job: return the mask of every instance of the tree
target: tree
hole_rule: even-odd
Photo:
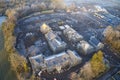
[[[92,68],[93,74],[94,72],[94,77],[98,76],[100,73],[104,72],[106,68],[105,67],[104,61],[102,60],[104,60],[103,53],[102,51],[98,51],[98,52],[94,54],[90,62]]]
[[[15,51],[14,46],[15,41],[15,37],[11,36],[7,38],[4,44],[4,46],[7,52],[12,53]]]
[[[84,80],[92,80],[92,79],[94,75],[93,70],[92,72],[92,68],[90,62],[87,62],[81,69],[80,73],[79,74],[80,78],[82,78]],[[87,75],[87,76],[86,77],[86,75]]]
[[[112,40],[114,35],[114,32],[112,26],[108,26],[105,30],[104,33],[105,39],[108,41]]]
[[[14,47],[15,39],[16,39],[13,35],[14,27],[15,25],[11,22],[8,21],[6,22],[2,25],[2,28],[4,36],[4,48],[5,48],[7,52],[12,53],[15,51]]]
[[[83,80],[91,80],[96,77],[101,73],[105,71],[106,68],[103,60],[104,60],[103,53],[102,51],[97,51],[99,52],[95,53],[89,63],[88,61],[80,70],[79,74],[77,75],[79,75],[78,79]]]
[[[118,53],[120,53],[120,26],[118,26],[114,28],[110,26],[106,28],[104,32],[105,40],[106,43],[108,44]],[[120,54],[119,54],[119,55],[120,55]]]
[[[65,9],[66,7],[65,2],[64,4],[64,0],[51,0],[51,4],[53,4],[56,10],[57,9]]]
[[[17,19],[19,15],[15,9],[7,9],[5,14],[8,16],[8,21],[9,19],[12,23],[14,20],[14,22],[18,20]]]
[[[9,59],[13,70],[16,71],[17,77],[20,78],[24,77],[22,78],[24,78],[26,73],[27,73],[28,69],[26,62],[26,59],[22,56],[18,55],[20,54],[15,53],[14,54],[10,54],[10,58],[9,56],[10,59]],[[23,77],[21,77],[21,76],[22,76]],[[20,80],[21,80],[22,79],[20,79]]]
[[[43,1],[40,5],[40,9],[45,10],[47,10],[47,7],[45,3]]]
[[[77,75],[78,77],[77,73],[73,72],[70,74],[70,79],[73,80],[78,80],[78,78]]]

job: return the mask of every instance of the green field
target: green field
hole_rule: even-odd
[[[10,62],[8,60],[8,55],[6,51],[4,49],[4,39],[1,28],[0,29],[0,80],[17,80],[14,72],[11,70],[10,66]]]

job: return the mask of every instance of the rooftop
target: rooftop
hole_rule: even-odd
[[[100,42],[98,39],[97,41],[97,37],[96,39],[93,35],[90,39],[91,43],[92,42],[97,46]]]
[[[53,33],[53,31],[51,31],[46,34],[45,35],[46,40],[47,40],[50,47],[53,52],[59,52],[65,50],[66,46],[66,43],[63,41],[61,39],[57,34]]]
[[[79,52],[86,54],[93,52],[94,49],[93,46],[92,46],[87,42],[83,40],[81,41],[79,41],[81,42],[77,44],[77,48]]]
[[[46,65],[46,69],[49,71],[47,72],[52,71],[55,69],[57,69],[57,66],[62,67],[60,68],[65,67],[65,65],[73,66],[79,64],[80,63],[82,59],[77,53],[77,52],[69,50],[66,51],[68,52],[62,52],[58,54],[47,57],[44,57],[42,54],[35,56],[29,58],[33,68],[35,69],[33,70],[35,70],[40,67],[42,67],[40,68],[44,70],[45,69],[44,65],[45,67]],[[44,66],[42,66],[43,64]]]
[[[65,24],[66,28],[63,32],[65,36],[69,41],[73,42],[77,42],[83,39],[83,36],[78,33],[72,28],[67,25],[66,26]]]

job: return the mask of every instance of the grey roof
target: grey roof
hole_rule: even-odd
[[[89,41],[91,45],[93,45],[96,50],[102,49],[104,46],[104,44],[100,42],[97,38],[94,37],[96,36],[92,36]]]
[[[55,69],[57,69],[57,67],[61,67],[61,68],[65,66],[66,65],[75,66],[77,64],[81,63],[82,58],[79,56],[78,55],[75,51],[67,50],[67,52],[64,52],[54,55],[48,57],[44,57],[43,55],[34,56],[29,58],[32,65],[33,70],[37,70],[36,69],[38,70],[40,66],[42,70],[46,70],[45,69],[49,71],[47,72],[52,71]]]
[[[60,37],[54,33],[52,32],[54,31],[51,31],[46,34],[45,35],[46,40],[47,40],[50,47],[53,52],[57,52],[65,50],[66,46],[66,43],[63,41],[62,41]]]
[[[78,51],[83,52],[81,53],[87,54],[93,52],[93,46],[92,46],[87,42],[83,40],[81,41],[77,44],[77,47]]]
[[[54,55],[46,58],[45,61],[46,59],[46,63],[48,67],[52,67],[55,66],[53,67],[58,66],[62,66],[60,65],[67,63],[65,62],[69,62],[66,60],[69,60],[69,56],[64,52],[61,53],[57,55]]]
[[[39,55],[28,58],[31,60],[34,60],[39,63],[43,62],[43,55],[41,54]]]
[[[77,30],[76,32],[73,28],[69,27],[67,27],[63,32],[67,39],[72,42],[76,42],[82,40],[83,38],[83,36],[78,33],[77,34]]]
[[[46,34],[45,34],[47,38],[47,39],[52,40],[56,38],[56,35],[51,31],[49,32]]]
[[[95,44],[92,46],[96,46],[101,42],[94,37],[95,36],[92,36],[89,41],[90,43]]]

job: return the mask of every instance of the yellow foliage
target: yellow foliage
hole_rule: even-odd
[[[9,21],[10,19],[12,23],[13,20],[13,22],[17,20],[18,13],[13,9],[7,9],[6,12],[6,16],[7,14]]]
[[[105,68],[105,65],[103,61],[104,57],[103,59],[103,52],[102,51],[98,51],[98,52],[94,54],[90,62],[91,64],[94,75],[94,76],[98,76],[100,73],[104,72]]]
[[[49,26],[44,23],[40,28],[40,31],[44,34],[48,33],[51,29]]]
[[[11,52],[10,53],[15,51],[14,46],[15,41],[15,37],[12,36],[8,37],[5,41],[4,46],[7,52]]]
[[[111,41],[111,45],[119,54],[120,52],[120,40],[115,40],[117,41]]]
[[[16,39],[13,35],[13,33],[15,25],[13,22],[8,21],[6,22],[2,25],[2,29],[4,36],[4,48],[5,48],[7,52],[12,53],[15,51],[14,47],[15,39]]]
[[[120,26],[119,26],[115,28],[114,28],[110,26],[110,27],[107,28],[105,32],[106,36],[105,35],[106,43],[110,45],[111,45],[111,46],[117,53],[120,53],[120,30],[119,32],[120,27]],[[120,54],[119,54],[119,55],[120,55]]]
[[[16,71],[16,72],[18,75],[22,73],[23,74],[27,72],[28,71],[28,67],[26,63],[26,59],[25,58],[21,56],[16,53],[12,54],[10,54],[10,59],[11,65],[13,70]]]
[[[28,67],[25,61],[23,64],[23,66],[26,73],[28,71]]]
[[[65,9],[66,7],[65,2],[64,4],[64,0],[51,0],[51,2],[55,7],[57,9]]]

